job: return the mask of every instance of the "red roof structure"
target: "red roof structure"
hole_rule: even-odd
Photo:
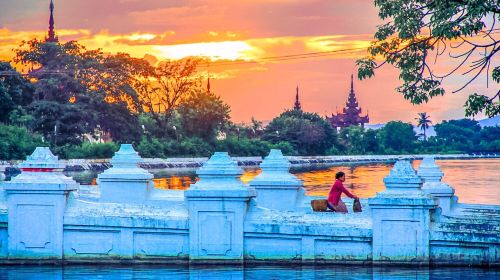
[[[332,114],[332,116],[326,118],[331,122],[332,127],[337,128],[342,128],[350,126],[355,126],[360,125],[364,128],[364,124],[369,122],[369,118],[367,113],[365,116],[361,116],[362,110],[359,106],[355,94],[353,84],[353,75],[351,75],[351,87],[346,104],[345,108],[343,108],[342,113],[337,113],[336,115]]]

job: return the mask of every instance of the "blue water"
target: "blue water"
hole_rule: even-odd
[[[451,267],[447,268],[418,268],[339,266],[248,266],[244,267],[238,266],[195,266],[179,265],[175,266],[153,265],[112,266],[108,265],[83,265],[79,266],[0,266],[0,279],[93,279],[204,279],[285,279],[289,280],[300,279],[454,279],[500,279],[500,269]]]

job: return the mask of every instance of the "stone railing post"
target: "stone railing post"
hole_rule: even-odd
[[[0,182],[4,180],[5,180],[6,177],[5,172],[5,167],[2,165],[0,165]]]
[[[20,164],[21,174],[15,177],[9,182],[4,182],[4,188],[7,196],[8,214],[8,251],[9,258],[61,259],[63,254],[63,219],[66,206],[68,193],[78,189],[78,184],[72,179],[62,174],[64,167],[47,147],[37,147],[31,156],[28,156],[26,161]]]
[[[197,172],[200,180],[185,191],[185,197],[188,203],[189,213],[189,234],[190,262],[202,262],[206,260],[230,261],[243,262],[243,225],[249,199],[256,195],[250,190],[238,179],[243,172],[226,152],[216,152]]]
[[[424,182],[422,189],[424,192],[431,195],[437,203],[440,208],[442,214],[446,214],[450,212],[453,204],[454,189],[447,184],[441,181],[443,173],[439,167],[435,162],[434,157],[425,157],[419,167],[417,174],[421,177]]]
[[[390,173],[384,180],[386,187],[385,191],[377,193],[377,196],[369,199],[369,204],[371,209],[373,225],[373,234],[372,255],[374,263],[382,263],[386,262],[395,263],[402,263],[424,265],[428,265],[430,252],[429,251],[430,209],[435,206],[433,200],[421,190],[422,181],[413,169],[409,161],[397,161]]]
[[[144,169],[138,166],[143,160],[133,148],[131,144],[122,144],[111,160],[112,168],[108,169],[99,175],[97,180],[101,194],[100,202],[125,203],[143,203],[149,198],[150,190],[154,187],[152,181],[153,175]]]
[[[266,208],[280,210],[295,210],[300,188],[303,186],[303,182],[289,172],[291,164],[282,154],[280,150],[273,149],[260,165],[263,173],[260,174],[250,182],[250,186],[255,188],[257,192],[257,205]]]

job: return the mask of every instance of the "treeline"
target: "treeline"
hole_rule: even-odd
[[[180,132],[178,138],[160,138],[149,132],[133,145],[143,157],[158,157],[162,158],[178,156],[206,157],[217,151],[227,151],[234,156],[264,156],[273,148],[281,149],[286,155],[358,155],[381,154],[450,153],[500,153],[500,127],[480,127],[477,121],[466,119],[446,121],[435,125],[436,136],[429,137],[427,141],[418,138],[413,129],[412,124],[398,121],[389,122],[382,128],[375,130],[358,127],[348,127],[337,132],[331,128],[327,122],[316,114],[293,111],[286,111],[264,128],[259,122],[254,121],[253,125],[245,126],[231,125],[223,132],[219,132],[221,137],[205,138],[198,136],[190,136]],[[50,146],[61,158],[110,158],[119,147],[118,142],[98,143],[92,144],[87,141],[81,143],[56,146],[44,141],[41,135],[31,132],[27,128],[9,125],[0,125],[0,159],[23,159],[37,146]]]
[[[37,146],[50,146],[53,151],[62,158],[109,158],[118,149],[119,143],[132,143],[143,157],[208,156],[215,151],[226,151],[235,156],[264,156],[273,148],[278,148],[288,155],[381,154],[416,153],[451,153],[500,152],[500,127],[481,128],[475,121],[465,119],[445,122],[435,125],[437,136],[420,141],[410,123],[390,122],[379,130],[366,130],[360,127],[349,127],[338,132],[331,127],[328,121],[316,114],[293,110],[286,111],[275,118],[266,126],[253,118],[250,125],[237,125],[230,121],[230,108],[217,95],[205,89],[197,66],[204,60],[197,58],[189,58],[177,61],[166,61],[152,64],[145,60],[133,58],[123,53],[113,55],[105,54],[99,50],[87,50],[76,42],[60,43],[49,43],[33,40],[21,44],[12,62],[19,68],[29,69],[27,75],[22,75],[8,62],[0,62],[0,159],[23,159]],[[95,143],[108,138],[113,140],[107,143]]]

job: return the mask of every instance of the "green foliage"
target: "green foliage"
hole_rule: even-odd
[[[417,126],[422,130],[423,130],[424,141],[426,141],[427,140],[426,131],[429,127],[429,124],[432,124],[432,122],[427,114],[428,113],[423,112],[418,114],[419,116],[420,117],[416,118],[417,122]]]
[[[363,154],[366,152],[365,133],[364,128],[357,126],[349,126],[351,127],[344,128],[340,131],[339,135],[339,139],[341,143],[343,143],[345,150],[347,154]]]
[[[342,129],[338,135],[339,144],[331,147],[327,152],[327,154],[354,154],[352,155],[361,154],[374,154],[385,153],[381,146],[378,134],[379,134],[380,130],[365,129],[359,126],[350,126]]]
[[[166,157],[164,151],[163,144],[156,138],[147,139],[146,137],[143,137],[137,146],[136,149],[140,156],[144,158],[164,158]]]
[[[308,113],[298,110],[290,110],[273,119],[269,125],[265,129],[262,139],[274,143],[278,143],[282,141],[288,142],[292,145],[299,155],[320,155],[325,153],[336,141],[336,134],[329,123],[318,115],[313,113]]]
[[[43,143],[41,136],[35,134],[31,134],[26,128],[22,127],[3,125],[0,124],[0,160],[25,159],[27,155],[31,154],[37,146],[44,146],[47,145]]]
[[[64,104],[53,101],[40,101],[34,103],[29,106],[29,109],[34,118],[34,122],[30,124],[33,130],[42,134],[51,143],[55,145],[76,144],[81,143],[83,140],[82,134],[88,133],[92,130],[89,124],[94,123],[96,115],[91,112],[86,111],[82,108],[73,104]]]
[[[139,125],[143,133],[148,136],[159,138],[166,137],[164,136],[176,137],[172,127],[168,126],[163,130],[159,127],[154,119],[150,113],[144,112],[139,115]],[[175,125],[176,127],[180,127],[180,120],[176,117],[177,118],[171,118],[169,125]]]
[[[178,150],[172,149],[167,151],[166,155],[193,156],[197,156],[208,157],[214,152],[214,148],[208,143],[202,139],[197,137],[191,137],[183,139],[180,143]]]
[[[198,89],[193,92],[184,100],[180,104],[177,110],[180,116],[181,124],[182,133],[186,135],[198,137],[206,141],[213,142],[215,139],[216,134],[225,124],[229,122],[230,117],[229,115],[230,109],[228,105],[223,102],[221,98],[213,93],[200,89]]]
[[[271,144],[270,142],[262,140],[249,138],[244,138],[230,137],[223,140],[217,141],[216,146],[216,151],[227,151],[230,155],[235,156],[265,156],[269,154],[270,149],[278,149],[282,150],[283,154],[288,155],[294,155],[295,153],[293,147],[290,143],[282,141],[275,144]]]
[[[130,112],[125,102],[118,101],[114,103],[107,103],[103,102],[98,104],[94,104],[95,111],[100,112],[96,115],[98,127],[102,130],[108,132],[112,135],[113,140],[120,143],[128,143],[135,142],[140,139],[141,132],[143,132],[139,123],[138,115]]]
[[[32,102],[33,96],[33,86],[7,62],[0,61],[0,72],[10,73],[6,75],[0,75],[0,123],[12,123],[13,115],[17,114],[21,107],[21,106],[25,106]]]
[[[288,156],[294,156],[298,155],[297,151],[295,151],[293,147],[290,143],[285,141],[282,141],[277,143],[269,145],[269,150],[273,149],[277,149],[281,150],[283,155]]]
[[[468,96],[465,106],[466,109],[465,114],[467,116],[473,116],[477,114],[483,110],[487,116],[494,116],[500,114],[500,95],[498,94],[494,97],[498,97],[498,101],[495,101],[495,98],[491,98],[487,96],[475,93]]]
[[[379,141],[378,137],[378,133],[376,130],[368,129],[369,130],[365,130],[364,139],[365,148],[365,152],[369,154],[376,154],[382,152],[379,150],[381,150]]]
[[[295,155],[296,153],[290,143],[286,142],[281,142],[274,144],[259,139],[243,138],[238,139],[237,137],[231,136],[223,140],[217,140],[213,145],[200,138],[196,137],[183,138],[180,142],[171,139],[167,140],[161,140],[154,138],[148,139],[144,136],[137,146],[137,150],[142,157],[149,157],[164,158],[176,156],[184,157],[188,156],[203,157],[209,157],[216,151],[227,151],[233,156],[264,156],[268,154],[271,149],[281,149],[285,155]]]
[[[35,99],[29,104],[19,104],[27,112],[33,116],[34,122],[32,128],[57,145],[64,145],[68,143],[81,143],[84,139],[83,134],[94,136],[102,131],[109,133],[116,141],[134,141],[138,140],[140,132],[137,113],[140,109],[137,94],[131,86],[139,67],[147,62],[130,58],[127,54],[105,55],[99,50],[89,51],[76,42],[72,41],[65,43],[48,43],[34,39],[22,43],[19,49],[15,50],[16,54],[13,60],[23,66],[32,68],[29,75],[33,82]]]
[[[378,134],[380,138],[380,142],[386,150],[386,153],[410,153],[414,150],[415,146],[415,141],[417,140],[413,127],[410,123],[406,123],[399,121],[392,121],[387,123],[384,127],[380,129]]]
[[[210,156],[214,151],[214,147],[202,139],[195,137],[184,138],[183,141],[178,142],[172,139],[159,139],[152,137],[148,138],[144,136],[136,148],[140,155],[147,158],[164,158],[176,156],[185,157],[187,156],[206,157]]]
[[[446,94],[441,85],[443,79],[457,73],[458,69],[464,69],[464,74],[470,74],[468,80],[456,92],[462,90],[489,68],[499,50],[500,43],[496,37],[489,34],[497,30],[495,26],[500,18],[500,2],[496,0],[458,0],[436,1],[404,0],[375,0],[375,4],[379,9],[379,17],[386,22],[380,25],[368,50],[369,56],[357,61],[358,69],[358,77],[362,79],[372,77],[376,69],[387,63],[391,64],[398,68],[400,73],[399,78],[404,82],[397,89],[405,98],[414,104],[428,102],[431,98]],[[467,116],[471,116],[483,111],[490,117],[500,114],[500,90],[492,97],[476,93],[470,96],[465,105]],[[437,58],[444,54],[451,59],[458,60],[457,67],[442,75],[436,73],[439,68],[436,64]],[[500,67],[496,66],[491,74],[494,82],[500,83]],[[473,38],[479,36],[485,39],[479,42]],[[444,52],[448,49],[456,53]],[[376,63],[379,59],[383,59],[382,63]],[[499,100],[495,101],[496,96]]]
[[[486,127],[482,128],[480,132],[479,139],[480,143],[478,148],[477,151],[482,152],[500,152],[500,126],[495,126],[497,127]]]
[[[80,145],[76,146],[62,146],[64,147],[60,152],[64,158],[71,159],[82,159],[80,158],[89,159],[98,159],[111,158],[114,154],[119,149],[119,145],[115,143],[111,142],[105,143],[96,143],[84,142]]]
[[[435,130],[440,143],[444,150],[451,150],[467,152],[474,152],[479,141],[478,137],[481,129],[477,121],[466,119],[462,119],[460,120],[455,120],[445,121],[435,126]]]
[[[380,148],[379,138],[377,140],[378,131],[369,129],[365,129],[361,127],[357,126],[350,126],[341,130],[339,134],[339,140],[342,145],[338,148],[333,146],[331,150],[332,154],[339,154],[341,151],[346,154],[371,154],[384,153]]]

